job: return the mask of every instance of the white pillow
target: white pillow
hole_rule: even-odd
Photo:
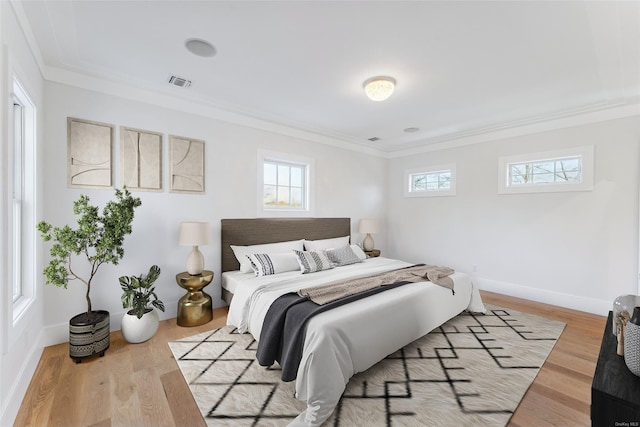
[[[349,244],[349,236],[344,236],[344,237],[316,240],[304,240],[304,249],[308,251],[313,250],[323,250],[325,249],[341,247]]]
[[[284,253],[264,254],[256,254],[246,255],[256,276],[266,276],[291,271],[301,270],[296,256],[294,252],[288,252]]]
[[[294,251],[303,274],[311,273],[334,268],[334,264],[328,258],[324,251],[302,251],[294,250]]]
[[[350,246],[355,255],[361,260],[363,260],[367,259],[367,255],[366,255],[361,247],[357,245],[354,244],[350,245]]]
[[[246,273],[252,272],[251,264],[247,256],[255,253],[268,254],[289,252],[293,250],[303,250],[304,245],[302,240],[293,240],[295,241],[290,241],[266,244],[243,246],[229,245],[233,251],[236,258],[240,264],[240,271]]]
[[[345,245],[338,248],[327,249],[325,252],[330,261],[336,266],[341,266],[353,264],[363,262],[363,260],[358,257],[351,248],[350,245]]]

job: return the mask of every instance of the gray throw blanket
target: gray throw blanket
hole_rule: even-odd
[[[427,280],[444,287],[450,289],[455,293],[453,286],[453,281],[449,276],[454,273],[453,269],[447,267],[443,267],[423,265],[418,265],[410,267],[391,271],[370,276],[342,281],[323,286],[310,288],[305,288],[298,291],[299,296],[308,298],[317,304],[322,305],[353,295],[372,289],[398,282],[415,282]]]

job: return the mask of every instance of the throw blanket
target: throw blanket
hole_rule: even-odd
[[[395,270],[366,277],[358,278],[318,287],[306,288],[298,291],[298,295],[302,297],[306,297],[317,304],[322,305],[353,295],[372,289],[403,281],[408,283],[413,282],[422,281],[426,279],[440,286],[450,289],[455,293],[453,286],[453,281],[449,276],[454,273],[453,269],[446,267],[429,266],[421,264],[411,267]]]
[[[403,280],[392,283],[385,283],[358,293],[344,296],[323,304],[318,304],[307,298],[292,292],[282,295],[274,301],[267,311],[262,328],[256,356],[260,365],[268,367],[273,365],[277,361],[282,368],[282,381],[292,381],[296,379],[298,369],[302,356],[306,324],[310,318],[324,311],[388,290],[410,283],[425,280],[426,276],[420,276],[421,271],[426,275],[430,271],[440,280],[440,275],[448,272],[446,271],[431,270],[439,268],[420,265],[396,270],[389,273],[403,273],[401,277],[406,277],[411,280]],[[357,279],[364,280],[376,278],[376,283],[379,283],[378,277],[388,273]],[[453,290],[453,282],[451,278],[442,275],[450,282],[450,286],[445,286]],[[452,269],[447,276],[453,273]],[[353,282],[350,280],[345,283]]]

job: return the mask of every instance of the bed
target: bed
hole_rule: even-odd
[[[297,372],[295,398],[307,402],[307,408],[289,425],[294,426],[320,426],[333,412],[350,378],[355,374],[369,368],[385,357],[429,332],[465,310],[485,312],[479,292],[468,275],[456,271],[450,276],[454,284],[454,291],[425,281],[411,283],[367,297],[316,315],[307,322],[301,359]],[[223,219],[221,224],[222,280],[223,297],[229,304],[227,324],[235,326],[240,333],[249,332],[259,342],[263,323],[271,304],[284,294],[304,288],[410,267],[411,263],[382,257],[368,258],[358,263],[302,275],[300,270],[256,277],[251,273],[240,273],[241,267],[231,247],[295,241],[301,239],[320,241],[350,236],[350,218],[279,218],[275,219]]]

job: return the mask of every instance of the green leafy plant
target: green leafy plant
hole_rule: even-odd
[[[123,292],[122,299],[123,308],[131,308],[127,313],[131,315],[135,315],[140,319],[146,312],[151,311],[150,304],[164,312],[165,308],[164,303],[157,297],[153,284],[159,276],[161,271],[157,265],[153,265],[150,269],[147,275],[133,276],[122,276],[118,279]]]
[[[55,227],[44,221],[38,223],[37,228],[41,233],[41,238],[45,241],[53,241],[50,253],[51,259],[43,272],[46,278],[46,283],[61,287],[66,289],[70,280],[79,280],[86,285],[87,314],[92,312],[90,293],[93,279],[101,266],[106,263],[117,265],[124,255],[123,245],[125,236],[132,232],[132,224],[135,208],[141,205],[141,199],[133,197],[126,188],[115,190],[116,201],[109,201],[103,209],[101,215],[97,206],[91,206],[89,197],[83,194],[73,203],[73,212],[77,217],[77,229],[73,229],[69,226]],[[78,256],[83,255],[90,264],[90,270],[87,277],[81,277],[72,266],[73,255]]]

